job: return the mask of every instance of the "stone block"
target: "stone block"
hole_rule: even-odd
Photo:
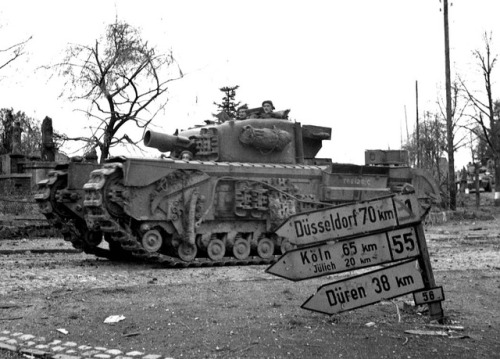
[[[111,355],[102,353],[98,354],[97,354],[92,358],[105,359],[110,359],[111,357]]]
[[[63,345],[67,347],[76,347],[77,345],[77,343],[73,342],[66,342],[61,345]]]
[[[24,341],[33,339],[34,338],[36,337],[33,335],[28,334],[24,334],[25,335],[21,335],[19,338],[19,339]]]
[[[142,352],[136,351],[132,351],[128,353],[125,354],[128,356],[135,357],[144,355],[144,353]]]
[[[159,359],[163,356],[154,354],[150,354],[145,356],[141,359]]]
[[[35,357],[46,357],[51,354],[47,352],[42,350],[29,348],[24,348],[26,349],[22,349],[19,351],[23,354],[26,354]]]
[[[17,351],[17,346],[5,343],[0,343],[0,349],[3,349],[13,351]]]
[[[107,350],[105,353],[113,355],[117,355],[122,354],[122,351],[121,351],[117,349],[109,349],[111,350]]]
[[[90,346],[84,345],[82,345],[77,348],[80,350],[88,350],[93,348]]]

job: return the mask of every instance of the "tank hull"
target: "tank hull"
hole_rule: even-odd
[[[408,185],[416,186],[418,195],[425,199],[429,199],[429,193],[440,194],[423,173],[406,167],[335,164],[329,159],[316,157],[323,140],[330,139],[331,129],[318,126],[303,126],[299,123],[273,119],[252,119],[241,121],[230,121],[220,125],[199,127],[172,135],[146,132],[145,145],[172,152],[169,157],[153,158],[111,158],[104,165],[76,163],[58,169],[40,184],[40,191],[36,198],[48,220],[54,225],[64,228],[65,238],[87,253],[112,259],[157,261],[174,266],[269,263],[292,247],[287,239],[276,235],[275,230],[292,215],[348,202],[363,201],[404,191]],[[102,246],[103,239],[108,246]]]

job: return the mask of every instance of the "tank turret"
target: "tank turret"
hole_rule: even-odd
[[[248,119],[239,121],[235,120],[228,121],[224,123],[194,128],[184,131],[180,131],[178,135],[170,135],[147,131],[144,138],[144,144],[149,147],[153,147],[163,152],[171,152],[171,158],[181,158],[184,151],[190,151],[194,160],[206,160],[220,162],[272,163],[295,164],[304,163],[305,160],[314,158],[321,148],[323,140],[331,140],[331,128],[316,126],[303,126],[299,123],[280,119]]]

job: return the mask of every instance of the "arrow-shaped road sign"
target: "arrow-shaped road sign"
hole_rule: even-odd
[[[420,205],[415,195],[396,195],[358,203],[350,204],[293,215],[276,230],[277,236],[286,237],[292,244],[304,245],[323,242],[328,240],[360,235],[376,231],[388,230],[408,224],[417,223],[421,221],[426,212]]]
[[[367,273],[362,275],[331,283],[319,287],[317,293],[310,297],[301,307],[305,309],[331,315],[369,305],[385,299],[389,299],[407,294],[424,288],[424,284],[417,259],[406,262]]]
[[[337,242],[330,242],[312,247],[294,249],[285,253],[279,260],[268,268],[265,272],[295,281],[348,271],[418,256],[420,252],[418,244],[417,232],[414,226],[398,229]]]

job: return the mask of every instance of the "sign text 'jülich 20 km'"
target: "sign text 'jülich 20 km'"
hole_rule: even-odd
[[[286,252],[279,260],[268,268],[265,272],[292,280],[302,280],[362,268],[419,256],[419,250],[416,230],[413,226],[365,236],[350,240],[335,242],[329,242],[317,246],[297,249]]]

